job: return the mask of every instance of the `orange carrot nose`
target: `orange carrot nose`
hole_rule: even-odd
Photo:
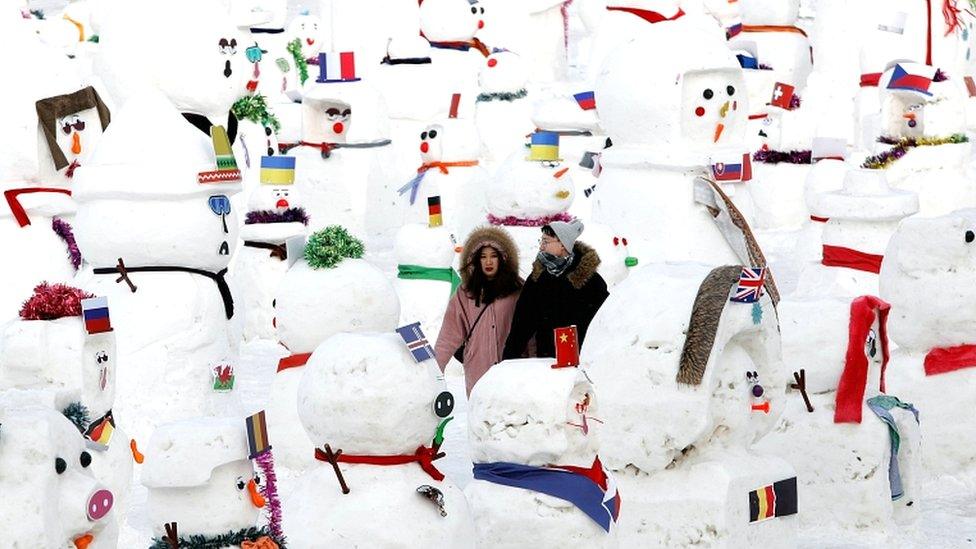
[[[903,113],[903,118],[910,120],[914,120],[916,117],[914,113],[905,113],[904,115]]]
[[[568,167],[564,167],[555,173],[553,177],[557,179],[561,178],[561,177],[567,173],[569,169]]]
[[[72,145],[71,149],[72,153],[76,154],[80,154],[82,151],[80,136],[77,132],[72,134]]]
[[[454,250],[456,253],[460,253],[463,251],[463,247],[461,246],[455,246]]]
[[[725,125],[720,123],[716,125],[716,126],[713,139],[713,142],[717,142],[720,138],[724,130]]]
[[[94,537],[90,532],[74,540],[74,544],[77,549],[87,549],[90,544],[94,541]]]
[[[138,450],[137,443],[135,439],[130,439],[130,449],[133,456],[134,461],[138,464],[142,464],[144,461],[144,457],[142,453]]]
[[[254,506],[258,508],[263,508],[265,505],[265,499],[260,493],[257,488],[257,486],[253,479],[248,482],[248,489],[251,501]]]

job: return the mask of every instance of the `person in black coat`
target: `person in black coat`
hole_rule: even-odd
[[[578,219],[570,222],[554,222],[543,227],[539,253],[516,305],[511,329],[504,348],[503,360],[523,357],[529,342],[534,336],[538,357],[555,357],[554,329],[576,325],[581,347],[591,320],[608,295],[607,284],[596,271],[601,261],[595,249],[577,240],[584,226]]]

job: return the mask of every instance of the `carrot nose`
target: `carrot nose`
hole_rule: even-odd
[[[72,145],[71,149],[72,153],[76,154],[80,154],[82,151],[80,136],[77,132],[72,134]]]
[[[90,544],[94,541],[94,536],[90,533],[89,533],[75,539],[73,542],[77,549],[87,549]]]
[[[248,482],[248,490],[252,504],[258,508],[263,508],[265,505],[265,499],[260,493],[257,489],[257,485],[253,479]]]
[[[713,142],[717,142],[720,138],[722,133],[724,130],[725,125],[720,123],[716,125],[716,126],[713,139]]]
[[[903,118],[910,120],[914,120],[916,117],[914,113],[905,113],[904,115],[903,113]]]
[[[556,172],[553,177],[557,179],[560,178],[568,172],[569,168],[565,167]]]
[[[134,461],[138,464],[142,464],[144,461],[144,456],[138,449],[137,443],[135,439],[130,439],[130,449],[133,456]]]

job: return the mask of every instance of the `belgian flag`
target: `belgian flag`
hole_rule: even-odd
[[[771,518],[792,515],[797,513],[797,480],[795,476],[757,489],[749,493],[749,522],[756,522]]]

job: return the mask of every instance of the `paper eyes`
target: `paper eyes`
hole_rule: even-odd
[[[442,391],[436,398],[434,402],[434,411],[436,416],[440,418],[447,418],[452,413],[454,406],[454,397],[449,391]]]
[[[76,131],[84,131],[86,124],[78,115],[71,115],[61,119],[60,123],[63,133],[67,135],[70,134],[72,129]]]
[[[333,107],[326,110],[325,113],[329,120],[334,121],[347,120],[351,115],[351,109],[347,108],[343,110]]]
[[[234,37],[229,40],[225,38],[221,38],[218,42],[218,49],[220,54],[227,55],[234,55],[236,52],[237,41]]]

